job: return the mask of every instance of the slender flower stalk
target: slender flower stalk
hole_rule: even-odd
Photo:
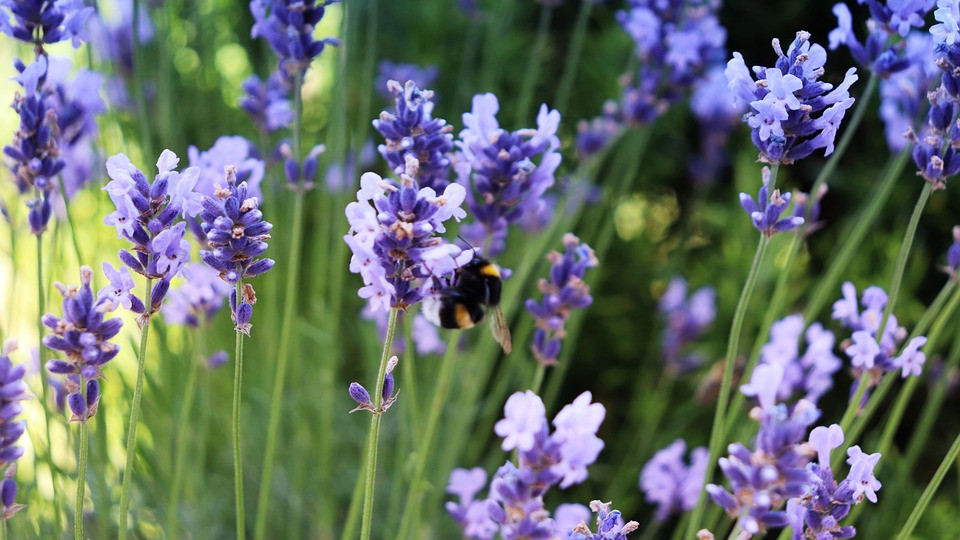
[[[233,456],[234,460],[236,531],[238,539],[246,538],[245,531],[245,519],[243,489],[240,411],[242,380],[243,342],[244,333],[238,326],[236,330],[234,383],[233,390],[232,417]],[[235,291],[236,298],[240,298],[242,294],[242,280],[237,280]]]
[[[188,356],[190,365],[177,424],[173,477],[171,481],[167,507],[166,524],[166,534],[168,538],[177,538],[178,518],[178,507],[180,502],[180,492],[183,482],[187,456],[187,443],[189,439],[191,416],[192,407],[196,396],[197,382],[200,369],[199,346],[201,342],[199,332],[194,332],[193,340],[196,351],[194,355]]]
[[[519,95],[514,124],[521,125],[527,117],[533,97],[534,90],[539,79],[540,68],[543,63],[543,58],[550,33],[550,25],[555,6],[545,2],[541,7],[536,35],[526,69]],[[592,0],[585,0],[585,3],[592,3]]]
[[[580,6],[574,24],[573,32],[564,65],[563,74],[558,87],[556,99],[557,110],[565,111],[577,73],[577,69],[582,51],[589,19],[596,0],[580,0]]]
[[[141,324],[141,336],[137,361],[137,374],[131,406],[127,435],[123,481],[121,486],[120,509],[118,529],[118,540],[125,540],[127,532],[127,522],[136,446],[137,432],[142,391],[150,323],[150,317],[143,317]],[[143,300],[144,307],[153,305],[152,293],[153,281],[152,277],[146,277]]]
[[[369,540],[371,536],[377,460],[377,455],[382,407],[384,403],[383,395],[388,360],[390,356],[397,323],[398,308],[391,308],[387,328],[387,333],[385,339],[376,381],[375,391],[372,397],[374,410],[371,420],[365,464],[363,508],[361,522],[361,540]]]
[[[80,423],[80,436],[78,452],[77,469],[78,470],[76,500],[74,519],[74,533],[75,540],[84,540],[83,531],[83,509],[85,497],[86,477],[88,450],[88,423],[84,421]],[[81,375],[80,380],[81,389],[83,388],[81,395],[85,403],[87,397],[86,387],[86,382]]]

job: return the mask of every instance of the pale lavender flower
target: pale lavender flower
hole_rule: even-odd
[[[142,302],[133,292],[135,284],[131,275],[127,267],[122,266],[118,269],[108,262],[103,262],[102,267],[104,275],[108,280],[109,284],[98,290],[97,299],[107,298],[115,304],[135,313],[143,313],[144,307]]]
[[[647,502],[657,504],[656,519],[663,520],[673,514],[691,510],[697,504],[703,485],[709,453],[705,447],[694,448],[691,452],[689,464],[685,463],[686,443],[683,439],[677,439],[667,447],[655,453],[652,459],[645,464],[640,474],[640,488],[644,492]]]
[[[527,451],[533,448],[537,436],[547,429],[544,404],[540,398],[533,392],[529,390],[523,393],[519,392],[510,395],[504,407],[504,418],[498,421],[494,427],[495,433],[503,439],[501,447],[506,451],[517,449],[521,451]]]
[[[232,165],[236,167],[236,175],[238,183],[246,182],[249,194],[259,200],[264,200],[260,185],[264,177],[265,164],[257,154],[255,146],[248,140],[241,136],[220,136],[208,150],[201,151],[195,146],[191,145],[188,149],[189,166],[199,168],[199,176],[194,191],[206,197],[215,197],[216,186],[223,183],[225,167]]]
[[[205,265],[196,263],[189,263],[183,267],[181,274],[184,279],[179,287],[171,288],[168,294],[168,299],[162,309],[163,316],[168,324],[184,324],[195,327],[199,326],[201,322],[210,322],[213,317],[223,306],[225,299],[230,296],[234,288],[220,278],[220,272]]]

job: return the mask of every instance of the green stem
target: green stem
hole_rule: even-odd
[[[243,485],[240,412],[243,366],[243,332],[237,328],[235,344],[235,366],[233,392],[232,421],[235,497],[236,527],[238,540],[245,540],[245,518]],[[238,304],[242,297],[242,281],[237,281],[235,292]]]
[[[577,73],[577,68],[581,54],[591,11],[595,2],[591,0],[580,0],[580,4],[564,66],[562,77],[558,87],[555,109],[566,112],[566,106],[570,96]]]
[[[523,125],[529,112],[536,84],[539,78],[540,67],[543,63],[543,58],[549,36],[549,30],[553,12],[553,7],[546,3],[541,7],[536,36],[529,58],[518,100],[514,125],[518,126]]]
[[[188,436],[190,431],[191,411],[196,392],[197,384],[200,368],[200,336],[195,333],[193,337],[196,354],[190,357],[190,366],[176,431],[174,471],[168,498],[166,530],[167,538],[177,538],[177,532],[179,512],[180,494],[186,465]]]
[[[742,327],[752,294],[755,288],[770,239],[767,235],[761,234],[755,256],[735,311],[729,335],[722,380],[714,417],[709,446],[709,452],[705,481],[710,482],[720,452],[725,432],[726,422],[725,415],[732,383],[735,360],[738,353]],[[697,505],[694,510],[687,529],[686,537],[691,538],[695,537],[704,511],[705,491],[701,490]],[[771,173],[771,191],[775,185],[777,169],[775,166]]]
[[[535,394],[539,394],[542,384],[544,380],[546,369],[546,365],[539,362],[531,385],[531,389]]]
[[[52,443],[50,427],[51,413],[48,402],[49,384],[45,372],[40,375],[41,387],[41,402],[44,413],[44,425],[46,441],[46,449],[44,457],[50,472],[55,517],[53,521],[55,534],[58,539],[61,534],[61,523],[60,518],[61,514],[57,483],[58,477],[58,472],[53,459]],[[45,310],[45,298],[43,282],[43,264],[42,237],[37,235],[37,283],[38,313],[37,322],[40,364],[43,366],[43,353],[44,347],[42,339],[44,332],[44,327],[41,321]]]
[[[88,422],[89,418],[84,418],[80,423],[80,434],[78,464],[77,468],[78,472],[76,502],[74,518],[74,533],[75,540],[83,540],[83,509],[85,497],[86,474],[88,451]],[[84,378],[81,376],[80,384],[82,389],[81,394],[86,403],[86,384]]]
[[[457,343],[460,336],[459,331],[452,331],[447,342],[447,347],[440,366],[435,389],[423,435],[419,440],[416,450],[416,464],[413,476],[405,500],[405,506],[402,519],[397,538],[401,539],[417,537],[415,533],[417,525],[415,517],[419,512],[421,494],[420,486],[424,478],[433,440],[442,413],[445,407],[446,395],[451,382],[458,353]]]
[[[363,492],[365,476],[361,474],[358,474],[352,494],[343,531],[341,536],[341,540],[352,540],[355,536],[361,508],[361,503]]]
[[[104,534],[108,531],[112,504],[108,482],[104,474],[94,475],[97,488],[95,506],[94,506],[98,533]],[[96,439],[95,447],[96,449],[95,461],[99,458],[100,462],[105,463],[109,463],[107,450],[108,446],[108,439],[106,429],[105,414],[99,414],[95,416],[97,422],[95,431]]]
[[[909,538],[947,473],[956,461],[960,452],[960,435],[958,435],[938,468],[930,482],[925,489],[914,508],[896,537],[899,540],[905,540]]]
[[[142,318],[142,325],[136,377],[133,400],[131,406],[126,445],[125,465],[121,490],[118,530],[118,540],[125,540],[127,532],[127,522],[136,446],[137,431],[142,393],[146,354],[152,308],[152,278],[147,277],[145,281],[144,303],[145,313]]]
[[[71,238],[77,259],[78,265],[84,264],[84,260],[82,254],[77,234],[77,232],[70,209],[70,203],[68,200],[66,191],[61,176],[57,176],[57,179],[64,204],[67,221],[71,234]]]
[[[285,381],[296,313],[297,294],[304,223],[304,209],[306,194],[298,188],[294,193],[293,209],[290,229],[292,236],[288,256],[283,309],[279,346],[274,377],[264,454],[261,472],[255,521],[254,539],[263,540],[266,533],[267,512],[271,493],[275,456],[283,402]],[[297,73],[294,83],[295,116],[294,114],[293,145],[294,159],[300,160],[301,141],[302,74]]]
[[[903,277],[915,237],[920,218],[932,191],[933,183],[925,182],[920,195],[916,203],[905,233],[903,242],[897,259],[893,277],[889,290],[889,298],[883,313],[876,340],[880,342],[888,320],[893,312],[898,299]]]
[[[372,414],[366,460],[366,467],[364,487],[364,499],[361,523],[361,540],[369,540],[371,536],[378,444],[380,426],[382,399],[382,391],[387,364],[392,348],[398,314],[398,308],[391,308],[389,317],[382,355],[377,376],[373,398],[375,412]]]

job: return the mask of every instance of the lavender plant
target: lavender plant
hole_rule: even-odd
[[[123,322],[118,318],[104,319],[105,314],[116,310],[119,306],[109,292],[95,296],[91,287],[93,272],[91,268],[85,266],[80,269],[81,285],[69,287],[57,282],[55,286],[63,297],[63,318],[47,313],[41,320],[51,333],[43,338],[44,345],[65,355],[66,360],[50,360],[46,365],[46,370],[53,374],[67,376],[64,385],[67,392],[66,402],[71,413],[70,422],[77,422],[80,426],[80,438],[78,444],[78,472],[76,505],[74,525],[75,539],[83,540],[83,513],[88,445],[88,421],[96,414],[101,397],[99,380],[103,378],[102,367],[119,354],[119,346],[110,342],[120,331]]]
[[[3,439],[0,443],[0,465],[4,470],[4,478],[0,485],[0,504],[2,508],[0,519],[6,520],[27,507],[16,503],[18,490],[15,478],[17,467],[16,463],[24,452],[24,448],[16,444],[26,429],[26,420],[14,420],[24,410],[20,402],[31,397],[27,386],[23,381],[26,370],[24,364],[14,365],[9,357],[17,348],[17,340],[7,339],[0,351],[0,381],[4,390],[0,403],[0,430],[3,434]]]

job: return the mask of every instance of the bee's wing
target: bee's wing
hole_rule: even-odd
[[[512,350],[512,339],[506,318],[499,306],[490,308],[493,315],[490,320],[490,327],[495,340],[500,344],[503,349],[505,354],[509,354]]]

